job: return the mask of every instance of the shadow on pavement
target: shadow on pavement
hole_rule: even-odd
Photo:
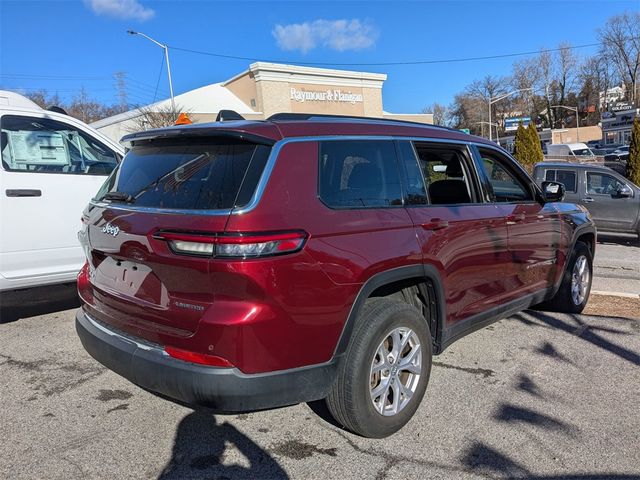
[[[75,283],[68,283],[70,284],[53,285],[8,292],[3,292],[0,296],[0,323],[6,323],[25,318],[78,308],[80,304]]]
[[[511,459],[506,455],[481,442],[475,442],[468,450],[461,460],[463,464],[475,471],[479,470],[498,475],[502,478],[517,479],[546,480],[627,480],[638,479],[637,475],[629,474],[603,473],[593,473],[550,475],[535,475],[521,465]]]
[[[545,414],[526,408],[514,405],[506,404],[502,404],[499,410],[494,417],[498,421],[509,423],[522,423],[550,430],[560,431],[567,434],[572,435],[575,427]]]
[[[186,416],[180,423],[177,429],[171,458],[159,476],[157,480],[173,480],[195,478],[245,479],[250,478],[289,479],[289,477],[276,460],[249,438],[227,422],[218,424],[214,416],[203,411],[194,411]],[[244,457],[249,467],[233,463],[229,465],[225,464],[225,455],[227,448],[234,448]]]
[[[592,327],[580,319],[578,315],[571,314],[567,315],[562,315],[562,318],[556,318],[541,311],[527,310],[526,315],[533,318],[541,323],[529,320],[522,314],[517,314],[511,317],[529,326],[545,326],[564,331],[577,336],[583,340],[588,342],[617,356],[637,366],[640,366],[640,354],[607,340],[597,333],[599,327]],[[574,323],[567,322],[563,319],[569,317]],[[626,333],[624,332],[615,332],[618,333]],[[633,322],[634,320],[627,320]]]

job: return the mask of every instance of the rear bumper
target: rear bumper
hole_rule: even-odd
[[[189,405],[209,407],[219,412],[238,412],[259,410],[316,400],[326,397],[337,372],[338,358],[323,364],[282,371],[247,375],[235,368],[206,367],[175,359],[166,354],[162,347],[115,331],[91,318],[80,308],[76,315],[76,330],[84,347],[91,356],[111,370],[143,388]]]

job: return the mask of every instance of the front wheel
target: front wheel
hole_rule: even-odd
[[[353,337],[335,382],[326,401],[327,407],[336,421],[352,432],[369,438],[381,438],[393,434],[405,425],[415,413],[424,395],[430,374],[432,352],[431,339],[426,318],[413,306],[386,298],[375,298],[367,301],[357,321]]]
[[[565,313],[581,313],[585,307],[588,301],[591,289],[593,266],[593,259],[590,248],[583,242],[576,242],[574,249],[569,259],[559,290],[552,299],[540,305],[540,308]]]

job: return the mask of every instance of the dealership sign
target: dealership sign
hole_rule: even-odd
[[[332,102],[349,103],[354,104],[363,102],[363,94],[355,94],[351,92],[344,92],[337,89],[322,91],[300,90],[293,87],[290,90],[290,99],[300,103],[308,101],[325,102]]]
[[[531,117],[508,117],[510,118],[505,118],[504,122],[505,126],[505,131],[516,131],[520,123],[522,123],[524,127],[527,127],[531,121]]]

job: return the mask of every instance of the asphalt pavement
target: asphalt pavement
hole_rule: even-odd
[[[328,480],[333,478],[420,479],[532,478],[537,479],[640,479],[640,323],[628,319],[552,314],[530,311],[499,322],[460,340],[435,360],[432,376],[424,401],[411,423],[397,434],[384,440],[367,440],[345,432],[328,421],[320,405],[302,405],[263,412],[226,416],[194,411],[159,398],[135,386],[100,366],[84,352],[74,330],[72,309],[0,324],[0,479],[180,479],[291,478]]]
[[[596,246],[596,254],[594,260],[594,270],[593,289],[597,291],[604,291],[626,293],[640,295],[640,246],[637,235],[598,233],[598,242]]]

